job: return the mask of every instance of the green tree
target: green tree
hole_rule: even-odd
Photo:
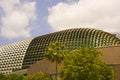
[[[28,76],[28,80],[52,80],[52,77],[42,72],[40,72],[34,75]]]
[[[7,79],[6,75],[2,74],[0,74],[0,80],[6,80]]]
[[[64,51],[65,46],[60,44],[57,40],[56,42],[51,43],[48,47],[48,49],[45,54],[47,59],[52,62],[55,62],[56,64],[56,70],[55,79],[57,80],[58,76],[58,64],[62,62],[64,58],[65,55],[63,49]]]
[[[62,69],[61,68],[61,72],[60,76],[62,80],[114,80],[114,73],[112,69],[106,64],[102,61],[99,59],[101,58],[99,58],[102,53],[95,50],[91,48],[80,48],[80,49],[72,51],[68,51],[70,52],[67,54],[65,59],[64,60],[64,65]]]
[[[25,76],[21,74],[10,74],[5,76],[8,78],[5,80],[28,80],[27,76]]]

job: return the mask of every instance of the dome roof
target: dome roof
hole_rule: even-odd
[[[68,49],[76,49],[82,47],[82,46],[87,47],[101,47],[105,46],[116,45],[120,44],[120,39],[119,39],[113,35],[109,33],[105,32],[101,30],[92,29],[86,28],[77,28],[75,29],[70,29],[61,31],[48,34],[42,36],[36,37],[32,39],[23,41],[10,44],[9,44],[5,46],[0,47],[0,73],[5,73],[5,74],[14,72],[22,69],[26,69],[30,67],[33,64],[42,59],[43,59],[44,55],[44,53],[47,49],[47,47],[51,42],[58,41],[65,45],[67,48]]]
[[[43,56],[44,52],[48,49],[46,49],[47,47],[51,42],[58,41],[65,45],[67,48],[68,49],[74,49],[82,47],[82,46],[87,47],[98,47],[107,46],[120,44],[120,40],[118,38],[111,34],[107,32],[105,32],[101,30],[92,29],[86,28],[76,28],[74,29],[70,29],[57,32],[52,33],[45,35],[34,38],[30,44],[25,55],[24,61],[23,64],[23,68],[28,68],[30,65],[43,58],[44,54]]]

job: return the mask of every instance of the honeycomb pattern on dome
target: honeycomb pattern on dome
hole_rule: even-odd
[[[23,69],[28,68],[33,64],[40,60],[44,57],[44,53],[47,49],[45,48],[51,43],[49,42],[59,41],[64,44],[66,45],[67,49],[74,49],[82,47],[82,46],[87,47],[100,47],[105,46],[116,45],[120,44],[120,39],[119,39],[111,34],[103,31],[101,30],[92,29],[86,28],[78,28],[74,29],[70,29],[57,32],[41,36],[34,38],[30,44],[25,55],[25,57],[23,63]]]
[[[23,41],[10,44],[0,47],[0,73],[7,74],[11,73],[15,71],[17,71],[21,69],[22,69],[22,65],[25,54],[28,47],[32,39],[28,40]]]

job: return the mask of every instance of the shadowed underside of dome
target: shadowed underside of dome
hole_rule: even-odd
[[[102,30],[98,30],[85,28],[77,28],[75,29],[70,29],[57,32],[41,36],[34,38],[30,44],[25,55],[25,57],[23,63],[23,68],[28,68],[29,66],[37,61],[41,60],[42,59],[44,55],[43,55],[46,50],[47,50],[46,48],[50,43],[51,42],[58,41],[65,45],[67,48],[68,49],[74,49],[82,47],[82,46],[87,47],[101,47],[105,46],[116,45],[120,44],[120,40],[118,38],[111,34],[103,31]]]

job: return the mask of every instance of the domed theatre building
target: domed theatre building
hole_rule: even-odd
[[[48,61],[43,60],[44,56],[44,53],[47,49],[47,47],[51,42],[58,41],[65,45],[67,49],[71,49],[73,50],[82,47],[82,46],[87,47],[94,47],[95,49],[104,53],[102,57],[100,58],[113,68],[115,72],[116,80],[120,80],[120,43],[120,39],[116,37],[116,36],[104,31],[100,30],[85,28],[76,28],[74,29],[70,29],[56,32],[48,34],[41,36],[35,37],[35,38],[9,44],[2,46],[0,46],[0,73],[6,74],[17,73],[25,74],[29,75],[37,73],[39,71],[43,71],[50,74],[54,74],[54,68],[53,70],[54,65],[53,63],[49,63]]]

